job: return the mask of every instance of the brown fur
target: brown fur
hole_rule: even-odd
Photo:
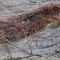
[[[0,43],[6,43],[7,41],[3,37],[5,37],[7,39],[12,42],[13,41],[14,42],[14,41],[17,41],[27,36],[31,35],[31,34],[35,33],[40,30],[47,26],[47,24],[51,23],[52,22],[60,20],[60,3],[55,3],[55,2],[54,3],[49,3],[45,5],[44,6],[38,7],[39,8],[33,9],[33,10],[15,16],[9,17],[8,18],[0,19],[0,35],[2,35],[2,36],[0,36]],[[2,36],[4,36],[2,37]]]

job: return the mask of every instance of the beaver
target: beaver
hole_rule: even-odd
[[[54,3],[51,2],[49,3],[48,3],[44,5],[37,8],[35,8],[31,10],[30,10],[27,12],[22,13],[20,14],[5,18],[1,19],[0,20],[0,43],[7,43],[8,41],[12,42],[21,40],[22,38],[27,37],[30,35],[32,35],[32,34],[37,32],[40,31],[40,30],[45,28],[48,24],[52,22],[59,21],[60,19],[60,3],[58,2],[52,2]]]

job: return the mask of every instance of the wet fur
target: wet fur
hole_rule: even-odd
[[[60,20],[60,3],[56,3],[54,3],[56,2],[50,3],[43,5],[45,6],[41,6],[37,8],[27,12],[25,12],[21,14],[15,16],[14,14],[14,16],[2,19],[0,19],[0,43],[6,43],[7,42],[3,37],[2,39],[1,34],[3,36],[7,39],[12,42],[17,41],[32,34],[37,32],[46,27],[49,23],[54,22]]]

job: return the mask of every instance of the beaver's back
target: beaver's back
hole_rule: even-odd
[[[19,15],[13,16],[8,18],[0,19],[0,36],[1,34],[0,39],[0,43],[4,43],[8,41],[5,40],[8,39],[8,40],[12,42],[13,40],[13,42],[16,41],[20,40],[21,39],[30,35],[39,31],[45,27],[48,26],[46,25],[52,22],[54,22],[60,20],[60,3],[56,3],[52,4],[54,3],[50,3],[48,4],[47,4],[43,6],[37,8],[27,12],[23,13]],[[3,35],[4,38],[2,38]],[[4,39],[5,37],[6,39]]]

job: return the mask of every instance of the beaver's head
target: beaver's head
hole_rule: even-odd
[[[43,15],[47,18],[47,20],[51,22],[52,21],[56,20],[60,20],[60,1],[59,3],[57,2],[54,2],[46,4],[43,8],[43,12],[42,10]]]

